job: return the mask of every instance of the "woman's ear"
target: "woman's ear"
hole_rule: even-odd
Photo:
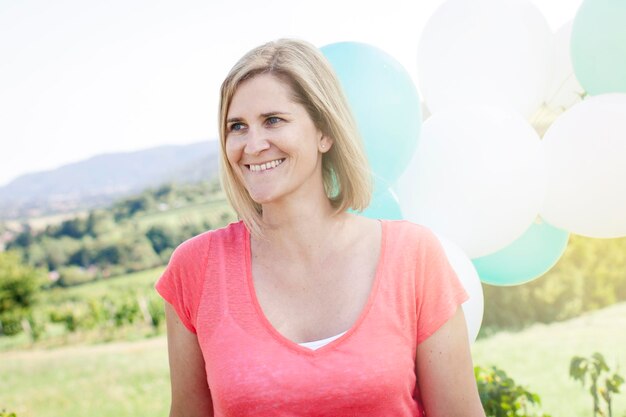
[[[320,139],[318,146],[319,152],[324,153],[328,152],[332,146],[333,144],[333,140],[327,136],[323,135]]]

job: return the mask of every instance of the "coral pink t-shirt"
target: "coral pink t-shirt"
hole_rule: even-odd
[[[375,280],[365,307],[352,327],[339,338],[316,350],[311,350],[285,338],[272,326],[264,315],[255,294],[251,272],[250,234],[242,222],[233,223],[222,229],[206,232],[183,243],[174,252],[167,268],[155,286],[163,298],[172,305],[185,326],[197,336],[204,360],[215,416],[423,416],[423,411],[416,382],[415,363],[417,346],[450,319],[467,295],[448,262],[436,236],[427,228],[404,221],[382,221],[382,242]]]

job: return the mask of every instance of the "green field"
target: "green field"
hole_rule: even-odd
[[[134,219],[142,230],[147,230],[150,226],[157,225],[166,225],[178,227],[184,224],[191,224],[206,220],[215,225],[223,223],[221,216],[228,216],[228,221],[235,220],[235,215],[225,198],[219,198],[211,201],[188,205],[178,208],[173,208],[166,211],[139,215]]]
[[[0,394],[0,408],[17,412],[18,417],[105,417],[166,416],[168,407],[169,393],[166,342],[163,336],[132,342],[118,342],[91,346],[87,345],[44,350],[0,352],[0,372],[2,383]],[[474,363],[481,366],[498,365],[519,383],[541,396],[545,411],[555,417],[591,417],[591,397],[580,385],[567,377],[570,358],[575,355],[588,355],[596,351],[603,353],[613,369],[618,362],[623,376],[626,360],[626,302],[566,322],[534,326],[518,333],[500,333],[475,343],[473,347]],[[614,417],[623,417],[626,413],[626,393],[616,397],[614,404]]]
[[[116,298],[122,298],[132,294],[151,295],[158,297],[154,289],[154,285],[163,271],[165,267],[158,267],[152,269],[94,281],[68,288],[56,288],[42,292],[37,308],[43,315],[48,309],[68,303],[89,299]],[[9,337],[0,337],[0,356],[2,351],[36,348],[45,348],[58,347],[69,344],[92,344],[105,341],[122,340],[136,340],[154,334],[154,330],[141,325],[133,327],[129,326],[104,331],[100,328],[72,333],[68,333],[63,324],[46,322],[46,335],[33,346],[30,338],[23,332],[15,336]]]
[[[86,298],[96,298],[129,292],[139,292],[152,291],[155,283],[165,268],[164,266],[151,269],[100,280],[81,285],[67,288],[56,288],[48,292],[42,300],[42,304],[59,303],[68,300],[78,300]]]
[[[161,337],[133,342],[119,342],[93,346],[82,346],[45,350],[0,353],[0,372],[2,383],[0,394],[0,407],[17,413],[17,417],[111,417],[166,416],[169,404],[168,368],[165,338]]]
[[[535,325],[519,333],[501,332],[489,338],[478,341],[472,348],[474,363],[482,366],[495,365],[506,371],[518,384],[525,385],[531,391],[538,393],[542,399],[544,411],[555,417],[592,417],[592,400],[587,388],[583,389],[580,383],[569,378],[569,369],[570,359],[574,356],[589,356],[596,351],[602,353],[611,369],[615,370],[619,364],[619,373],[626,377],[626,303],[621,303],[564,322],[547,325]],[[615,397],[613,417],[626,417],[626,387],[622,387],[622,393]]]

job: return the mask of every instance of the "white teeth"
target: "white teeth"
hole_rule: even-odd
[[[276,160],[271,161],[261,164],[250,164],[249,167],[250,171],[256,172],[261,171],[263,171],[274,168],[280,165],[284,160],[285,159],[278,159]]]

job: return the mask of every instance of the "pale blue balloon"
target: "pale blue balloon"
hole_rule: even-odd
[[[577,79],[587,92],[592,95],[615,92],[626,92],[626,0],[585,0],[578,10],[573,24],[571,38],[571,56],[575,74]]]
[[[366,217],[374,219],[399,220],[403,218],[397,197],[390,188],[385,188],[379,192],[375,192],[372,197],[372,200],[368,208],[361,213],[360,214]]]
[[[554,227],[542,221],[532,225],[521,237],[505,248],[493,254],[478,258],[472,260],[482,282],[498,286],[508,286],[524,284],[538,278],[552,268],[560,258],[566,249],[569,237],[568,232]]]
[[[350,212],[362,215],[369,218],[375,219],[398,220],[404,219],[403,217],[398,198],[389,183],[378,178],[375,178],[372,196],[369,206],[362,212],[357,212],[349,209]]]
[[[342,42],[323,46],[321,50],[333,67],[340,81],[356,120],[361,135],[364,141],[367,154],[374,175],[391,183],[399,177],[408,164],[416,148],[421,128],[421,108],[418,92],[408,72],[392,57],[383,51],[368,44],[353,42]]]

